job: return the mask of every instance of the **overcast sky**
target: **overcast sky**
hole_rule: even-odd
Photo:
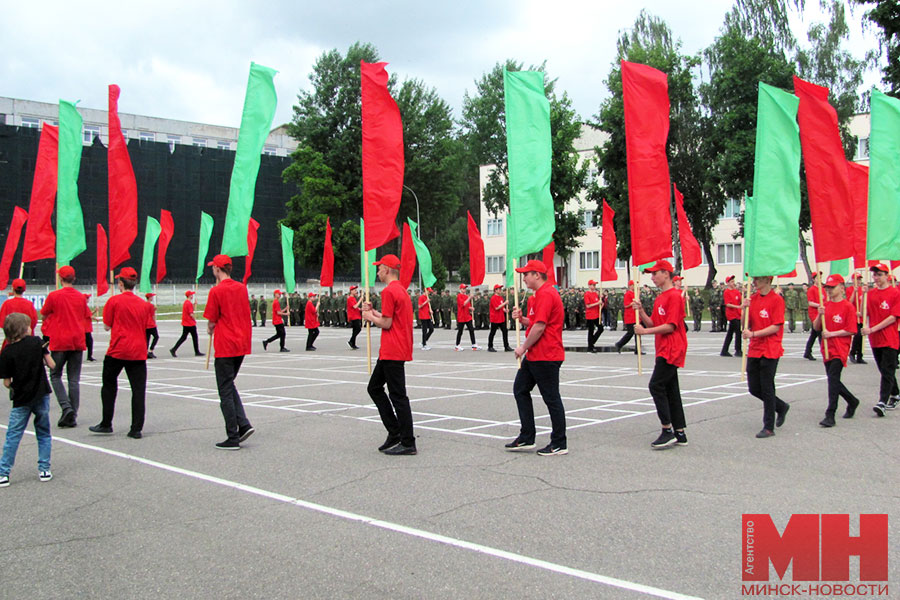
[[[372,42],[400,79],[415,77],[436,88],[458,116],[464,93],[474,89],[474,81],[500,61],[511,58],[533,65],[546,60],[549,74],[559,80],[557,88],[567,90],[579,114],[586,119],[595,114],[606,92],[603,82],[614,56],[617,33],[631,26],[642,7],[665,20],[682,41],[684,52],[694,53],[712,43],[732,0],[515,0],[457,0],[453,2],[404,1],[274,0],[268,2],[156,0],[58,2],[54,0],[35,5],[28,2],[7,2],[0,13],[0,95],[49,102],[81,100],[80,107],[107,108],[107,84],[116,83],[123,89],[118,108],[123,112],[238,127],[250,60],[279,70],[275,80],[279,100],[274,125],[289,121],[298,91],[309,89],[308,76],[317,57],[335,47],[343,53],[355,41]],[[851,23],[854,50],[858,55],[875,46],[872,35],[860,33],[860,10]],[[804,33],[812,16],[797,23],[798,37]],[[878,84],[878,74],[870,73],[866,84]]]

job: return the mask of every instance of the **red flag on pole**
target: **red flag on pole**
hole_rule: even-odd
[[[157,272],[156,277],[156,283],[159,283],[165,276],[167,271],[165,258],[168,246],[174,234],[174,224],[171,212],[166,210],[161,210],[160,221],[161,230],[158,241]]]
[[[617,240],[614,228],[614,218],[615,214],[604,198],[602,206],[602,252],[601,281],[615,281],[618,277],[615,267],[617,252]]]
[[[417,256],[412,236],[411,229],[408,223],[404,223],[401,251],[400,283],[406,288],[408,288],[412,280],[416,265]]]
[[[110,267],[113,269],[130,258],[129,250],[137,236],[138,229],[137,206],[137,189],[135,177],[120,123],[117,106],[120,90],[117,85],[113,84],[109,86],[109,101],[108,122],[109,126],[108,171]]]
[[[108,274],[108,240],[107,235],[102,225],[97,223],[97,297],[103,296],[109,289]]]
[[[248,240],[248,252],[245,258],[245,269],[243,279],[243,283],[246,284],[251,274],[252,263],[258,238],[258,233],[259,223],[251,217],[249,220],[248,233],[247,242]]]
[[[816,260],[822,262],[847,258],[853,253],[853,246],[847,243],[847,233],[853,230],[853,217],[851,204],[847,199],[851,197],[847,163],[841,141],[836,110],[828,103],[829,89],[810,83],[794,76],[794,94],[799,97],[798,122],[807,182],[813,243]]]
[[[54,210],[55,198],[57,190],[58,168],[58,127],[44,123],[41,133],[28,212],[30,217],[26,226],[22,256],[22,262],[30,262],[36,260],[55,257],[56,237],[51,224],[51,216]]]
[[[485,257],[484,244],[477,226],[469,211],[467,211],[468,221],[467,227],[468,231],[469,258],[470,270],[470,285],[477,286],[483,283],[485,275]]]
[[[554,258],[555,248],[555,244],[552,240],[542,251],[542,261],[545,265],[547,269],[548,281],[551,285],[557,285],[555,274]]]
[[[665,73],[645,65],[621,61],[621,65],[626,141],[626,157],[632,254],[635,266],[667,258],[672,252],[670,205],[671,201],[669,169],[666,152],[670,107]]]
[[[13,215],[7,236],[0,264],[0,289],[5,289],[9,280],[9,273],[12,263],[21,235],[22,228],[28,218],[28,213],[20,207],[15,206]]]
[[[678,221],[678,233],[681,246],[683,269],[686,270],[698,266],[702,264],[702,253],[701,248],[697,240],[693,234],[684,208],[684,198],[682,193],[677,189],[677,185],[673,183],[673,187],[676,204],[677,217]]]
[[[320,277],[320,285],[323,287],[333,287],[334,263],[334,258],[332,240],[332,230],[330,224],[330,218],[326,218],[326,228],[324,246],[322,267]]]
[[[868,189],[869,167],[851,161],[847,161],[850,194],[849,195],[852,217],[853,215],[852,241],[854,269],[863,269],[867,267],[865,256],[866,250],[868,203]]]
[[[387,89],[388,75],[385,69],[386,63],[368,63],[361,61],[362,145],[363,207],[365,250],[372,250],[383,245],[400,234],[395,221],[401,199],[404,171],[403,131],[400,113],[396,103]]]

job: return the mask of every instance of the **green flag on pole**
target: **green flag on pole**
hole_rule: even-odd
[[[83,145],[82,140],[82,130],[83,120],[73,103],[60,100],[59,107],[58,176],[56,230],[56,256],[58,265],[68,265],[73,258],[86,250],[86,243],[83,214],[79,199],[77,182],[79,173]]]
[[[273,79],[277,71],[255,63],[251,63],[237,147],[230,185],[228,202],[221,253],[231,257],[244,256],[248,254],[247,237],[261,155],[273,121],[277,101]]]
[[[850,259],[841,259],[843,260],[831,261],[830,266],[830,274],[839,274],[845,278],[849,277],[850,267]]]
[[[408,219],[414,245],[416,250],[416,255],[420,272],[422,276],[422,280],[425,287],[431,287],[436,283],[436,278],[433,274],[432,267],[432,261],[430,253],[426,245],[422,242],[417,233],[418,224],[409,218]]]
[[[514,258],[541,251],[551,242],[555,227],[555,215],[550,188],[552,152],[550,122],[550,108],[544,89],[542,71],[528,71],[511,72],[504,70],[504,92],[508,163],[509,207],[508,240],[512,240],[511,253]]]
[[[295,270],[295,257],[293,249],[294,231],[284,225],[280,225],[282,253],[283,257],[283,270],[285,285],[285,293],[293,293],[296,287]]]
[[[140,274],[139,291],[142,293],[148,293],[152,291],[152,284],[150,274],[152,267],[155,254],[154,249],[160,235],[161,229],[159,221],[152,217],[147,218],[143,248],[142,265]]]
[[[870,260],[900,259],[900,100],[888,96],[873,88],[871,96],[871,132],[869,142],[869,173],[868,224],[866,254]]]
[[[752,233],[748,233],[751,226],[755,221],[753,215],[754,199],[744,191],[744,210],[743,214],[744,226],[744,237],[743,260],[742,279],[745,281],[749,280],[747,259],[752,253],[752,248],[751,244],[754,236]]]
[[[509,214],[507,212],[507,226],[506,249],[506,287],[511,288],[515,286],[515,268],[518,266],[517,261],[519,257],[514,255],[514,251],[515,244],[513,240],[514,232],[512,228],[508,226],[510,221]]]
[[[776,276],[794,271],[799,254],[800,179],[799,174],[801,154],[797,116],[799,99],[792,94],[760,82],[759,86],[752,211],[749,226],[745,214],[745,234],[749,251],[745,257],[745,265],[749,276]]]
[[[206,213],[201,211],[201,219],[198,252],[196,282],[202,276],[206,265],[206,258],[208,254],[210,241],[214,225],[214,221],[212,216]]]
[[[360,220],[360,241],[361,263],[361,287],[365,287],[366,283],[366,269],[368,266],[369,272],[369,277],[368,281],[370,287],[376,283],[376,276],[377,268],[371,264],[376,261],[376,249],[365,252],[365,229],[362,217]]]

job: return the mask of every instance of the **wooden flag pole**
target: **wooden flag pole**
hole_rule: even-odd
[[[366,320],[365,324],[366,328],[367,360],[368,373],[371,375],[372,371],[372,350],[370,321]],[[367,305],[371,302],[369,288],[370,284],[369,277],[369,269],[367,252],[363,248],[365,285],[365,296]]]
[[[857,315],[859,315],[862,308],[862,326],[865,326],[866,306],[865,298],[861,299],[860,296],[867,294],[868,282],[868,269],[866,272],[866,279],[864,285],[859,287],[856,294],[856,307]],[[859,357],[862,358],[865,346],[861,339],[860,346]],[[854,279],[854,284],[858,280]]]
[[[749,295],[750,282],[748,280],[744,285],[742,297],[742,332],[747,329],[749,318],[749,307],[744,307],[743,305]],[[742,335],[741,338],[742,356],[741,377],[741,381],[746,381],[747,364],[748,342]]]
[[[682,290],[683,299],[685,304],[685,309],[686,319],[692,318],[688,290],[687,288]]]
[[[641,335],[639,334],[635,334],[638,370],[638,374],[642,375],[642,354]],[[633,277],[634,285],[634,297],[636,302],[640,303],[640,271],[638,270],[637,274]],[[640,315],[640,309],[635,309],[635,324],[643,325]]]
[[[516,347],[521,346],[521,338],[520,334],[521,328],[521,324],[519,319],[515,319],[516,329]],[[515,306],[521,310],[518,291],[519,289],[514,279],[514,298]],[[521,367],[521,356],[517,360],[518,366]]]
[[[829,354],[827,341],[824,334],[827,332],[827,326],[824,313],[825,305],[825,300],[823,292],[822,279],[821,273],[818,262],[816,262],[816,268],[817,286],[819,294],[819,307],[822,311],[822,330],[821,330],[823,354],[825,363],[829,360]]]
[[[20,261],[19,278],[21,279],[23,278],[24,266],[24,261],[22,261],[21,263]]]
[[[210,359],[213,353],[213,335],[215,334],[210,334],[209,336],[207,354],[206,353],[205,369],[207,370],[209,369]]]
[[[864,294],[863,304],[862,308],[863,314],[863,326],[866,327],[867,325],[867,297],[869,285],[870,272],[867,268],[866,272]],[[866,344],[862,344],[863,347]]]

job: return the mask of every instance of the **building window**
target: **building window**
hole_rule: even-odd
[[[628,265],[626,260],[620,259],[617,258],[615,264],[615,268],[618,269],[626,270],[628,269]]]
[[[265,155],[274,156],[276,155],[276,147],[266,145],[268,146],[264,146],[263,150],[263,154]]]
[[[740,215],[741,209],[741,199],[727,199],[725,205],[722,216],[722,218],[736,218]]]
[[[718,264],[738,264],[742,263],[742,244],[738,243],[731,243],[727,244],[718,244],[717,248]]]
[[[583,214],[584,216],[584,229],[592,229],[596,227],[594,223],[594,210],[585,210]]]
[[[231,149],[231,145],[230,141],[222,140],[217,140],[217,148],[221,150],[229,150]]]
[[[156,137],[154,132],[145,131],[141,131],[139,134],[140,141],[148,142],[152,142],[156,140]]]
[[[100,135],[100,126],[96,125],[84,125],[82,133],[83,135],[83,143],[89,145],[93,142],[94,137]]]
[[[192,137],[192,145],[196,147],[203,147],[203,148],[207,147],[207,139],[203,138],[194,137],[193,139]]]
[[[486,235],[490,237],[495,236],[503,236],[503,218],[489,218],[487,221],[487,226]]]
[[[579,270],[596,270],[600,268],[600,255],[599,251],[584,251],[579,253]]]
[[[486,256],[486,273],[503,273],[505,266],[505,255],[500,255],[498,256]]]
[[[857,147],[856,159],[869,159],[869,137],[859,137]]]
[[[181,136],[169,135],[168,134],[167,139],[170,153],[175,151],[175,144],[181,144],[182,140]]]
[[[31,128],[40,128],[41,124],[41,120],[37,118],[29,117],[22,117],[21,121],[21,126]]]

